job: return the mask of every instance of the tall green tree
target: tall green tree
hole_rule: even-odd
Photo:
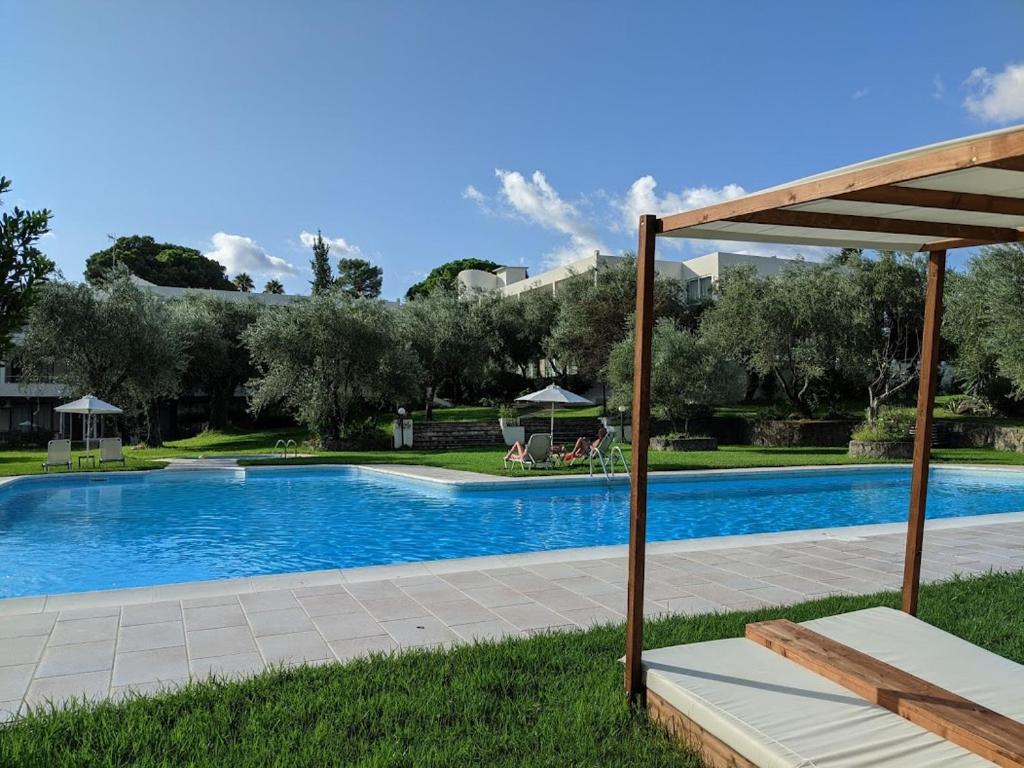
[[[425,296],[437,289],[454,292],[457,288],[457,274],[463,270],[474,269],[486,271],[493,271],[501,266],[497,263],[484,259],[466,258],[447,262],[432,269],[425,279],[411,286],[406,293],[406,299],[411,300]]]
[[[860,380],[864,373],[863,347],[855,334],[851,332],[850,320],[860,308],[853,282],[838,264],[810,264],[789,267],[777,275],[759,276],[751,266],[726,270],[719,283],[716,299],[704,315],[701,328],[703,335],[723,353],[738,358],[747,369],[761,376],[774,378],[793,407],[804,416],[810,417],[816,407],[837,400],[836,382],[854,375]]]
[[[335,287],[348,296],[374,299],[380,296],[382,285],[383,271],[380,267],[372,265],[369,261],[358,258],[341,258],[338,264],[338,275],[335,281]]]
[[[234,285],[237,290],[244,293],[251,293],[255,288],[255,284],[252,278],[248,273],[240,272],[234,277],[233,282]]]
[[[848,319],[847,333],[861,345],[856,357],[862,361],[863,369],[859,377],[856,370],[848,372],[855,381],[860,377],[868,394],[867,422],[874,424],[881,408],[918,379],[921,357],[926,277],[925,262],[921,257],[911,254],[882,251],[871,259],[858,250],[847,249],[829,259],[850,282],[854,293],[855,311]]]
[[[558,300],[548,290],[534,290],[512,298],[495,295],[482,295],[477,298],[475,307],[488,334],[492,360],[498,366],[511,368],[525,377],[531,364],[545,357],[544,344],[558,315]]]
[[[183,389],[205,397],[207,408],[207,419],[211,428],[222,429],[230,424],[230,407],[238,391],[254,373],[248,350],[243,342],[243,335],[256,321],[261,311],[274,312],[277,308],[264,308],[254,301],[229,301],[198,293],[190,293],[171,303],[183,340],[183,355],[188,361],[183,373]]]
[[[654,417],[670,421],[674,430],[688,432],[690,419],[701,414],[711,406],[739,401],[744,397],[746,390],[746,376],[742,367],[700,334],[683,326],[679,321],[667,317],[659,319],[655,325],[652,341],[651,384],[650,401]],[[631,406],[633,388],[634,356],[633,334],[629,334],[612,349],[609,366],[609,377],[614,390],[613,405]]]
[[[280,404],[311,432],[315,440],[323,446],[337,445],[339,440],[356,438],[381,410],[393,412],[396,405],[413,397],[418,376],[416,359],[401,331],[395,309],[379,302],[357,301],[336,293],[326,293],[264,314],[242,334],[257,372],[249,382],[250,406],[256,413]]]
[[[226,275],[224,266],[194,249],[170,243],[157,243],[152,236],[133,235],[117,238],[111,247],[92,253],[86,261],[85,277],[90,284],[99,285],[114,265],[123,265],[138,277],[161,286],[207,289],[234,290],[234,286]]]
[[[421,395],[425,396],[425,407],[428,419],[432,418],[433,402],[442,386],[450,385],[456,397],[461,393],[463,382],[480,376],[488,360],[489,347],[486,324],[482,322],[473,303],[461,300],[455,291],[438,289],[403,306],[404,335],[410,339],[413,350],[419,361]]]
[[[284,294],[284,287],[282,283],[274,278],[265,283],[263,293],[270,294],[275,294],[279,295]]]
[[[957,377],[971,393],[994,399],[1006,392],[1014,399],[1024,399],[1024,270],[1024,245],[1016,243],[983,248],[971,261],[964,275],[951,274],[947,289],[946,313],[943,323],[943,333],[954,349],[954,369]]]
[[[49,230],[49,223],[52,216],[50,210],[25,211],[15,206],[10,213],[4,211],[0,217],[0,358],[5,355],[9,347],[12,335],[22,324],[35,292],[55,270],[55,264],[38,249],[37,243]],[[11,181],[0,175],[0,197],[11,189]]]
[[[186,359],[182,329],[168,302],[135,285],[126,267],[118,266],[109,273],[102,289],[60,282],[49,283],[41,288],[30,311],[24,337],[17,351],[17,359],[25,381],[43,383],[56,380],[69,398],[91,393],[122,408],[133,435],[155,446],[162,442],[158,414],[159,403],[176,396],[180,390]]]
[[[312,245],[312,251],[311,268],[314,278],[311,283],[313,295],[318,295],[328,292],[334,284],[334,280],[329,259],[330,246],[323,238],[319,229]]]
[[[632,254],[625,254],[628,258],[621,262],[573,277],[558,287],[558,312],[546,343],[547,356],[565,371],[569,367],[575,368],[579,374],[603,385],[607,383],[607,367],[612,347],[627,334],[629,319],[635,310],[636,290],[636,261]],[[684,287],[678,281],[659,276],[655,280],[655,316],[683,320],[693,311],[687,305]]]

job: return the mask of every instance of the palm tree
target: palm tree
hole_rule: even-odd
[[[255,287],[253,279],[247,273],[241,272],[236,275],[233,282],[238,291],[249,293],[253,291]]]
[[[264,285],[263,293],[270,294],[284,294],[284,287],[277,279],[271,279]]]

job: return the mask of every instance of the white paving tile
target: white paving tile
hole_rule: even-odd
[[[408,648],[430,648],[622,621],[626,605],[624,548],[608,547],[231,580],[29,599],[0,600],[0,720],[13,715],[23,701],[146,694],[212,675],[234,678],[255,674],[269,665],[319,664]],[[669,614],[693,614],[788,603],[827,593],[866,593],[899,586],[903,527],[886,525],[835,533],[809,531],[696,541],[651,543],[644,615],[649,618]],[[1024,546],[1024,514],[976,524],[944,521],[928,529],[923,574],[926,579],[948,578],[953,572],[1019,567]]]

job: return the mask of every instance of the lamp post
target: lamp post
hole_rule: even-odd
[[[408,447],[406,443],[405,424],[405,419],[407,412],[404,407],[400,407],[397,409],[398,419],[398,430],[396,438],[397,447],[401,448]]]
[[[622,443],[626,442],[624,434],[624,428],[623,424],[624,418],[624,414],[627,410],[625,406],[621,405],[617,408],[619,415],[619,431],[618,438]]]

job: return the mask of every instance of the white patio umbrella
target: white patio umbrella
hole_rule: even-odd
[[[90,449],[92,432],[90,428],[94,425],[95,416],[123,414],[123,410],[90,394],[72,402],[56,407],[55,411],[62,414],[79,414],[83,416],[83,430],[87,453]]]
[[[554,384],[550,384],[545,388],[516,399],[516,402],[541,403],[549,403],[551,407],[551,438],[553,442],[554,418],[554,410],[557,405],[572,406],[593,405],[593,402],[586,398],[571,392]]]

